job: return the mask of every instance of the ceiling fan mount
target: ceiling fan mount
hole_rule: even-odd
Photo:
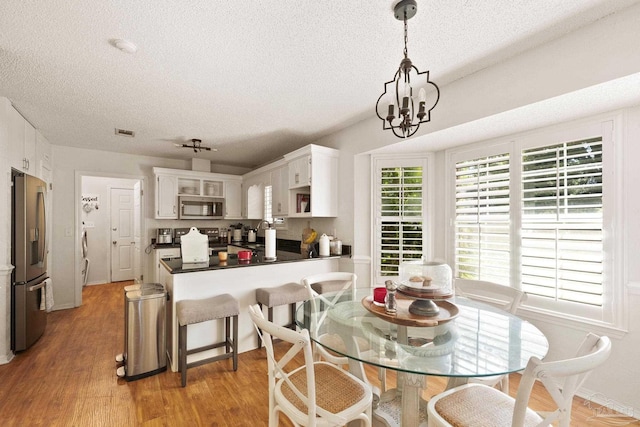
[[[176,143],[175,145],[176,147],[193,149],[194,153],[197,153],[203,150],[208,151],[217,151],[217,149],[205,146],[202,145],[202,140],[200,139],[193,138],[191,139],[190,140],[191,144],[184,143],[180,144]]]

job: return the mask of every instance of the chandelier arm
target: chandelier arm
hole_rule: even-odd
[[[391,129],[395,136],[401,138],[405,138],[404,134],[398,134],[396,131],[397,128],[398,130],[398,127],[392,127]]]
[[[376,103],[376,115],[377,115],[379,119],[383,120],[383,124],[385,122],[386,118],[381,117],[379,113],[379,104],[382,99],[386,93],[386,91],[379,96],[379,97]]]
[[[394,75],[393,79],[384,83],[384,90],[383,92],[378,99],[376,103],[376,113],[379,118],[383,121],[387,119],[385,117],[381,117],[378,110],[380,101],[382,100],[385,94],[387,94],[387,86],[396,82],[398,78],[399,69]],[[396,101],[394,105],[398,108],[399,108],[397,100]],[[391,100],[393,103],[393,96],[391,96]],[[397,89],[396,92],[397,94]]]

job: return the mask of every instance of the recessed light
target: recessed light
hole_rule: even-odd
[[[136,52],[137,50],[137,46],[133,43],[130,41],[122,39],[116,39],[112,42],[115,47],[126,53],[132,54]]]

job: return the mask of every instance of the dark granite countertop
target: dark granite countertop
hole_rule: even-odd
[[[236,254],[229,254],[226,262],[220,262],[217,256],[211,256],[208,262],[183,264],[181,258],[165,258],[160,261],[168,270],[171,274],[175,274],[233,268],[253,267],[293,262],[311,262],[316,260],[329,259],[335,259],[343,257],[349,257],[349,255],[331,256],[325,257],[307,258],[298,253],[283,251],[276,251],[276,260],[268,260],[264,259],[264,252],[260,251],[254,251],[254,255],[250,261],[239,261]]]
[[[181,248],[181,244],[179,243],[172,243],[168,244],[164,243],[161,244],[157,243],[152,243],[151,245],[153,249],[177,248]],[[211,243],[210,241],[209,246],[211,248],[225,248],[227,247],[227,243]]]

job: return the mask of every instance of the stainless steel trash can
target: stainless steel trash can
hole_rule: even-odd
[[[125,288],[125,346],[123,356],[125,379],[129,381],[135,380],[156,374],[167,369],[166,340],[166,291],[163,285],[155,283],[129,286]]]

